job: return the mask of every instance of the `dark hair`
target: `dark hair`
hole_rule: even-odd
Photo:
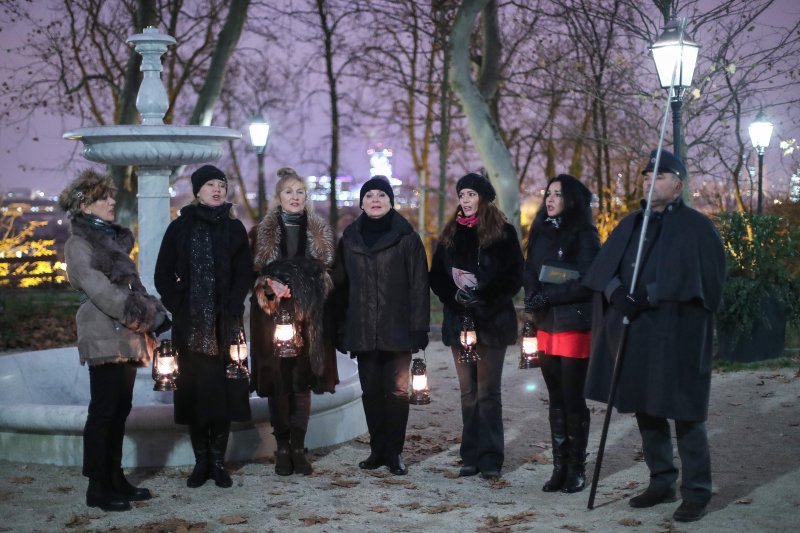
[[[92,169],[88,169],[83,171],[60,193],[58,201],[60,207],[67,212],[70,218],[80,213],[82,206],[91,204],[97,201],[114,195],[117,190],[112,178],[106,174],[102,174]]]
[[[496,242],[500,241],[504,236],[504,226],[507,222],[506,217],[493,202],[485,201],[482,196],[479,203],[477,231],[480,248],[485,248]],[[446,247],[452,247],[458,223],[456,219],[459,216],[464,216],[460,204],[451,219],[448,222],[442,232],[440,242]]]
[[[547,216],[546,204],[547,194],[552,183],[557,182],[561,183],[561,192],[564,203],[564,208],[561,214],[561,228],[567,230],[594,226],[591,206],[592,192],[577,178],[567,174],[559,174],[549,180],[542,199],[541,206],[530,226],[526,248],[530,247],[538,231],[543,225]]]

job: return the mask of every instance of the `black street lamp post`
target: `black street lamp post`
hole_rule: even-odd
[[[249,130],[251,143],[257,153],[258,169],[258,221],[260,221],[264,216],[268,207],[266,197],[265,172],[264,164],[265,162],[265,150],[270,129],[270,125],[261,114],[257,114],[253,119],[249,125]]]
[[[767,118],[765,114],[761,111],[750,125],[748,129],[753,147],[756,148],[758,155],[758,186],[757,209],[758,214],[762,214],[762,199],[763,193],[762,189],[763,171],[763,161],[764,153],[770,142],[773,130],[773,125]]]
[[[671,105],[673,124],[673,146],[674,154],[683,161],[681,125],[682,99],[685,89],[691,86],[699,49],[698,45],[685,36],[685,21],[679,21],[673,18],[665,25],[663,33],[650,48],[652,52],[661,86],[671,92]]]

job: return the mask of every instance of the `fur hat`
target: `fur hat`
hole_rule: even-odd
[[[659,164],[658,172],[669,172],[674,174],[681,180],[685,180],[687,176],[687,172],[686,168],[681,160],[669,151],[662,149]],[[642,172],[642,175],[651,174],[654,168],[657,150],[653,150],[650,155],[650,158],[648,164]]]
[[[211,165],[204,165],[198,169],[192,174],[191,179],[193,193],[195,197],[198,195],[200,189],[206,182],[217,179],[227,183],[227,179],[224,173],[216,167]]]
[[[359,206],[362,206],[364,197],[369,190],[379,190],[385,192],[389,197],[392,207],[394,207],[394,193],[391,185],[387,177],[382,175],[376,175],[362,185],[360,192],[360,201]]]
[[[101,174],[93,169],[87,169],[82,172],[60,193],[58,201],[60,207],[72,217],[78,214],[82,206],[91,204],[108,196],[112,196],[117,192],[111,176],[105,174]]]
[[[456,187],[457,193],[466,188],[476,191],[482,199],[491,202],[496,198],[496,191],[487,177],[476,173],[469,173],[458,180]]]

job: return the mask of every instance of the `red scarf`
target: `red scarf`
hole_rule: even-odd
[[[472,228],[478,224],[478,215],[476,214],[468,217],[462,216],[457,216],[456,219],[458,224]]]

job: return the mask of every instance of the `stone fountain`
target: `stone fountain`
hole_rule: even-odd
[[[160,58],[176,39],[147,27],[143,33],[129,38],[143,58],[141,69],[144,75],[136,104],[142,118],[142,124],[81,128],[65,134],[64,138],[83,141],[85,158],[99,163],[137,166],[139,178],[139,268],[144,283],[154,295],[153,278],[155,263],[163,234],[170,221],[169,178],[173,167],[220,159],[224,141],[241,138],[240,132],[224,128],[201,126],[175,126],[162,124],[169,102],[160,77],[162,69]],[[0,460],[69,465],[80,465],[82,461],[82,436],[89,398],[89,379],[87,370],[79,365],[75,346],[50,350],[0,356]],[[123,465],[127,467],[193,464],[194,458],[185,427],[173,424],[172,393],[154,392],[149,368],[137,372],[133,409],[128,419],[123,454]],[[306,442],[310,449],[343,442],[365,432],[366,425],[360,401],[361,391],[356,364],[346,356],[338,354],[339,383],[335,393],[312,397],[311,416]],[[270,456],[275,449],[266,399],[251,398],[252,421],[233,424],[227,456],[234,461]]]
[[[142,125],[117,125],[80,128],[64,134],[64,138],[84,142],[84,157],[88,160],[109,165],[136,166],[138,170],[139,269],[142,280],[149,292],[154,293],[153,276],[158,252],[163,235],[170,220],[169,178],[174,167],[217,160],[222,156],[224,142],[241,138],[241,133],[232,129],[207,126],[186,126],[164,125],[163,118],[168,109],[168,95],[160,77],[162,71],[161,56],[167,51],[167,47],[176,43],[173,37],[160,33],[156,28],[148,27],[142,33],[131,36],[128,40],[142,57],[141,69],[143,77],[135,104],[142,118]]]

